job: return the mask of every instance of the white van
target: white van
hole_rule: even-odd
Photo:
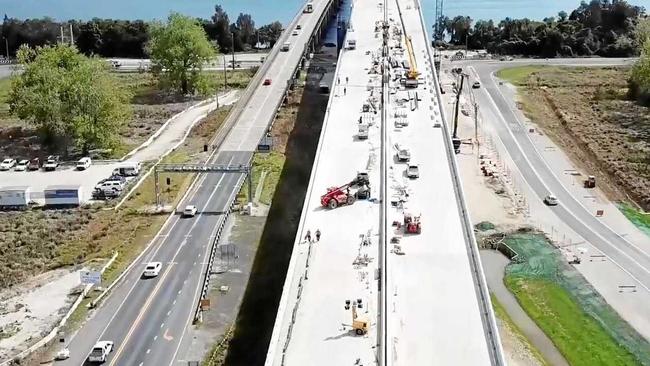
[[[130,163],[125,163],[121,165],[113,171],[114,176],[115,175],[128,176],[135,176],[139,175],[141,168],[141,164],[138,162],[128,162]]]

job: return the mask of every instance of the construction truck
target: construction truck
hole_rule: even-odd
[[[590,175],[585,181],[584,179],[584,188],[595,188],[596,184],[596,180],[595,176]]]
[[[324,207],[328,207],[332,209],[342,205],[351,205],[358,199],[369,199],[371,192],[368,174],[365,172],[359,172],[355,178],[350,182],[338,187],[331,187],[327,189],[327,193],[321,196],[321,205]]]
[[[413,48],[412,41],[410,36],[406,36],[406,46],[409,58],[409,68],[406,74],[405,87],[410,88],[416,88],[418,85],[418,78],[420,74],[417,69],[417,65],[415,55]]]
[[[356,302],[352,303],[349,299],[345,301],[345,310],[351,310],[352,316],[352,325],[351,323],[352,328],[357,335],[363,335],[367,334],[369,327],[369,320],[363,317],[359,317],[357,313],[357,308],[362,308],[362,300],[357,298]]]
[[[421,223],[420,216],[416,216],[412,215],[409,213],[405,213],[404,216],[404,229],[405,233],[412,234],[421,234]]]

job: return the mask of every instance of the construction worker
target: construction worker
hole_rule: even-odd
[[[319,229],[317,229],[315,233],[316,237],[316,241],[319,242],[320,240],[321,233]]]
[[[305,236],[305,241],[309,242],[310,244],[311,242],[311,234],[310,230],[307,230],[307,232]]]

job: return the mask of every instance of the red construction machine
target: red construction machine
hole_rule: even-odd
[[[348,183],[339,187],[331,187],[327,189],[327,193],[321,196],[321,206],[333,209],[341,205],[351,205],[358,199],[370,199],[370,185],[368,175],[366,172],[360,172],[355,179]]]
[[[420,216],[414,216],[408,213],[404,213],[404,229],[405,233],[412,234],[420,234],[422,229],[421,226]]]

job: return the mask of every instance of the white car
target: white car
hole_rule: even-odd
[[[113,349],[114,342],[110,341],[100,341],[96,343],[88,357],[88,362],[97,362],[102,363],[106,361],[108,355]]]
[[[14,168],[15,171],[26,171],[29,163],[29,160],[23,159],[18,162]]]
[[[411,158],[410,152],[408,148],[399,148],[397,155],[397,158],[399,162],[409,162]]]
[[[187,217],[194,217],[198,211],[196,206],[194,205],[187,205],[184,210],[182,214],[182,216]]]
[[[294,30],[292,33],[292,36],[297,36],[299,34],[298,30]]]
[[[77,162],[76,167],[77,170],[84,170],[90,167],[92,162],[90,157],[83,157]]]
[[[558,200],[554,195],[550,194],[551,195],[547,195],[544,199],[544,203],[549,206],[554,206],[558,205],[559,201]]]
[[[155,277],[159,274],[162,267],[162,263],[160,262],[149,262],[146,266],[144,270],[143,275],[145,277]]]
[[[68,348],[62,348],[55,356],[55,360],[65,360],[69,358],[70,356],[70,352]]]
[[[0,163],[0,170],[5,171],[9,170],[16,165],[16,161],[15,159],[7,158]]]
[[[417,164],[411,164],[413,163],[409,164],[407,169],[406,171],[407,177],[412,179],[419,178],[419,168]]]

